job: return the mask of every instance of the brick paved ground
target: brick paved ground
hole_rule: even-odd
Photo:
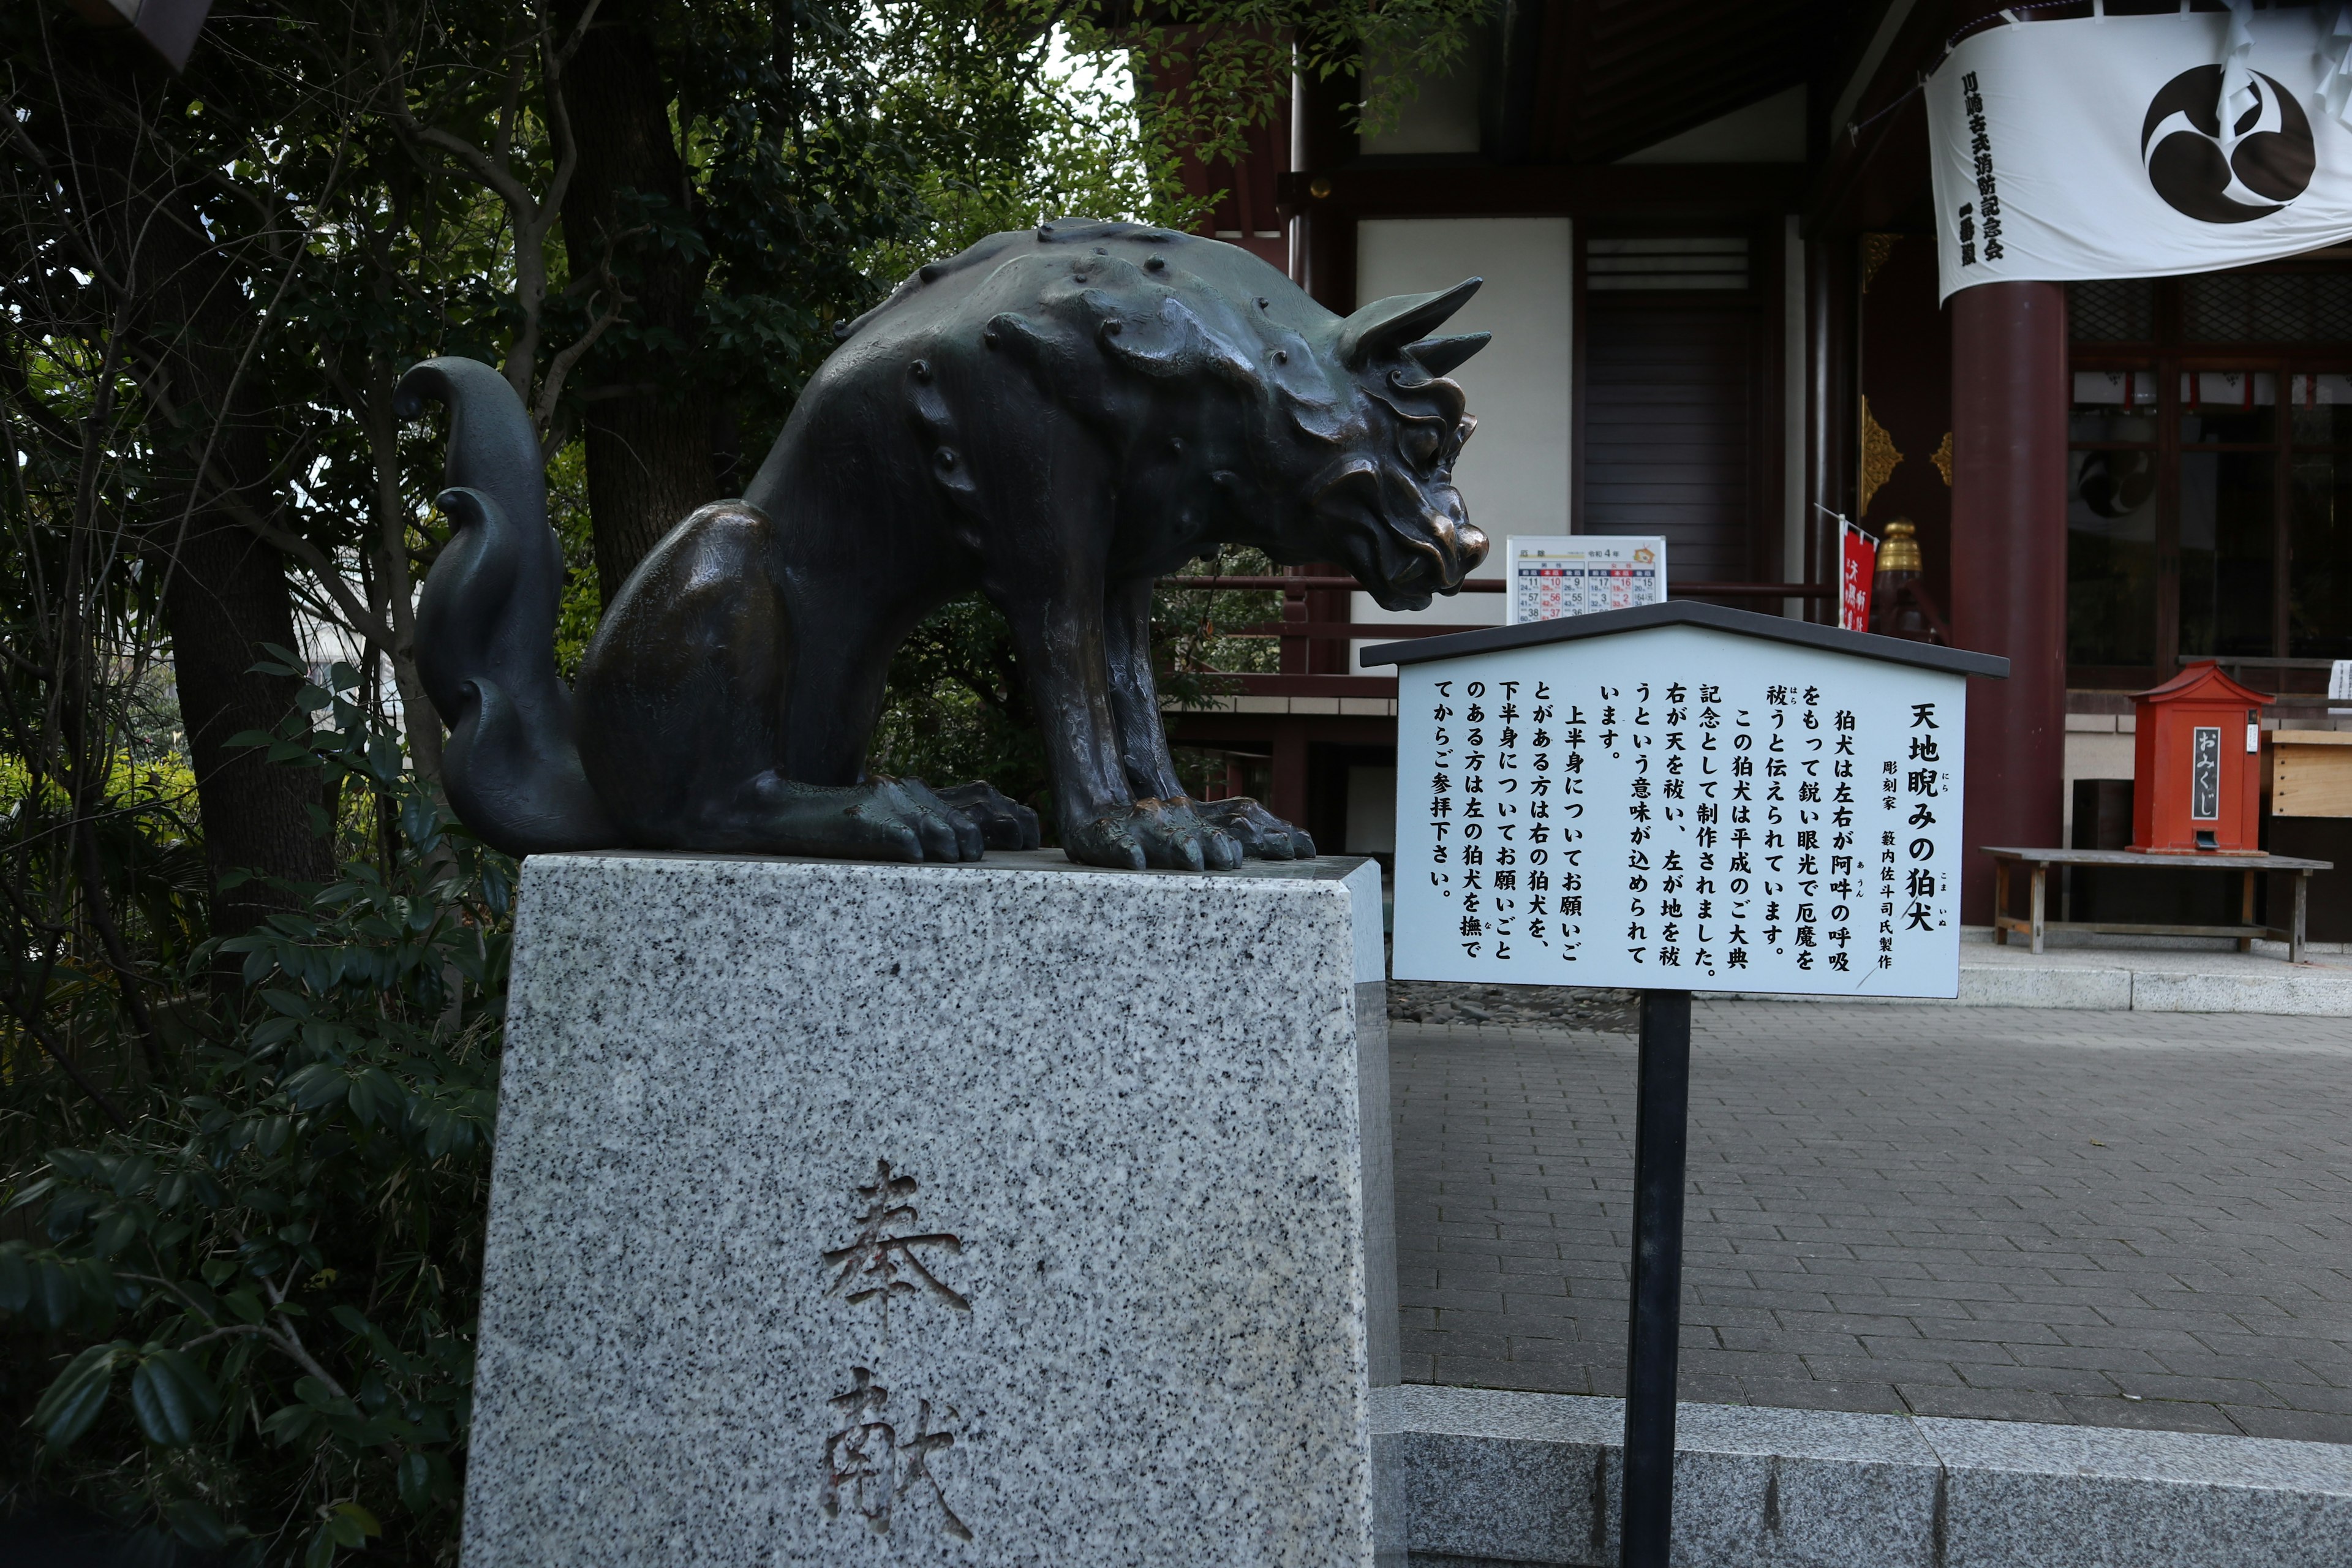
[[[1685,1400],[2198,1430],[2352,1442],[2352,1024],[2344,1019],[1701,1002],[1695,1030],[1681,1393]],[[1396,1025],[1393,1066],[1403,1348],[1408,1380],[1570,1393],[1622,1394],[1634,1047],[1630,1036]]]

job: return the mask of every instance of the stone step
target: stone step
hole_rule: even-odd
[[[2269,970],[2195,968],[2180,965],[2175,954],[2153,954],[2137,965],[2095,965],[2089,963],[2045,966],[1962,962],[1959,1002],[1976,1005],[2352,1016],[2352,970],[2293,966],[2273,959]]]
[[[2064,1563],[2162,1564],[2166,1568],[2342,1568],[2352,1536],[2352,1446],[2153,1431],[1685,1404],[1678,1407],[1673,1560],[1714,1568],[2042,1568]],[[1412,1561],[1452,1567],[1465,1561],[1601,1568],[1617,1563],[1622,1400],[1417,1385],[1378,1390],[1373,1399],[1375,1468],[1385,1500],[1401,1509]]]
[[[2284,944],[2260,942],[2251,954],[2184,943],[2146,947],[2055,945],[2038,956],[2021,943],[1996,946],[1986,931],[1969,930],[1961,940],[1958,1005],[2085,1010],[2123,1010],[2352,1017],[2352,960],[2338,944],[2314,945],[2310,962],[2298,965],[2286,963]],[[1916,999],[1856,996],[1853,1000],[1911,1005]]]

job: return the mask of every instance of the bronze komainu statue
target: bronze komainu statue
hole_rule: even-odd
[[[404,413],[433,395],[450,406],[446,508],[457,530],[422,590],[416,648],[426,690],[452,728],[445,774],[456,810],[482,838],[511,853],[624,847],[952,859],[1037,841],[1034,817],[982,785],[948,794],[864,771],[891,653],[925,615],[977,586],[1006,615],[1042,722],[1063,844],[1073,859],[1102,866],[1231,868],[1244,855],[1312,856],[1308,837],[1249,802],[1188,802],[1165,743],[1147,636],[1153,578],[1227,542],[1259,547],[1279,562],[1343,561],[1388,608],[1419,608],[1457,586],[1487,550],[1451,481],[1453,460],[1475,424],[1448,373],[1488,337],[1429,337],[1478,287],[1380,300],[1342,320],[1240,247],[1131,224],[1070,221],[992,237],[919,273],[849,328],[803,394],[744,499],[707,505],[682,521],[639,565],[604,616],[570,693],[555,677],[551,644],[562,576],[537,446],[520,403],[489,367],[457,358],[419,363],[401,382]]]

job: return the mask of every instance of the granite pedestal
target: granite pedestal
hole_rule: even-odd
[[[897,866],[631,853],[531,858],[522,879],[491,1205],[464,1547],[467,1567],[836,1563],[1331,1565],[1402,1562],[1402,1517],[1375,1506],[1370,1390],[1396,1379],[1378,868],[1336,858],[1213,876],[1077,868],[1055,854],[992,855],[979,867]]]

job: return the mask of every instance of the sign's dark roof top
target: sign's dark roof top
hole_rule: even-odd
[[[1841,654],[1959,674],[2007,678],[2010,661],[2002,658],[1688,600],[1669,600],[1663,603],[1488,629],[1385,643],[1364,649],[1363,665],[1419,663],[1669,626],[1694,626]]]

